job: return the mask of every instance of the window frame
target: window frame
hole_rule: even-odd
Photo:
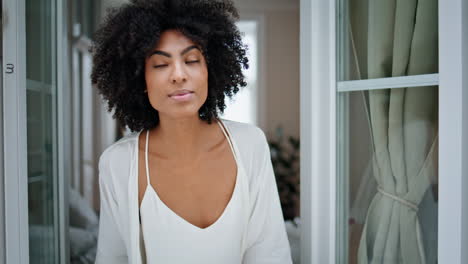
[[[335,61],[336,57],[335,53],[335,2],[326,0],[300,0],[300,129],[301,139],[300,146],[301,166],[300,170],[301,184],[300,189],[301,211],[301,263],[335,263],[336,211],[336,177],[320,177],[324,175],[336,175],[336,94],[335,90],[336,80]]]
[[[2,0],[3,22],[3,59],[2,71],[9,62],[15,65],[15,72],[11,74],[2,74],[2,101],[3,111],[2,115],[3,177],[4,184],[2,189],[5,207],[3,216],[0,222],[5,229],[4,246],[4,262],[8,264],[12,263],[25,264],[30,264],[29,247],[28,179],[27,138],[26,56],[26,0]],[[69,87],[66,72],[68,66],[67,11],[67,0],[52,0],[56,2],[53,11],[56,18],[56,27],[50,29],[56,32],[56,41],[52,44],[57,53],[56,59],[57,71],[55,77],[57,85],[57,107],[55,116],[57,131],[54,135],[54,142],[57,146],[57,162],[54,167],[60,177],[53,187],[57,189],[57,202],[59,215],[54,215],[58,222],[59,241],[55,241],[60,263],[69,263],[69,232],[68,177],[70,170],[70,157],[69,153],[70,139],[70,112],[68,107],[70,103],[70,91],[59,88]]]
[[[341,88],[337,80],[336,46],[337,20],[336,12],[338,7],[337,1],[319,0],[301,0],[300,4],[301,100],[301,224],[301,263],[337,263],[337,198],[336,148],[337,94],[339,90],[350,90],[358,82],[374,87],[388,82],[388,80],[370,80],[341,82]],[[439,4],[439,74],[428,76],[430,83],[439,82],[439,175],[445,175],[439,178],[438,263],[468,263],[468,252],[462,249],[468,248],[468,228],[461,223],[468,223],[468,192],[462,190],[468,188],[468,179],[463,179],[463,175],[468,175],[468,92],[463,93],[463,87],[468,85],[468,45],[468,4],[460,0],[446,0],[443,5]],[[397,87],[408,86],[408,82],[414,81],[414,77],[410,76],[397,81]]]
[[[25,33],[26,29],[25,16],[25,0],[2,0],[4,16],[5,16],[3,28],[3,62],[2,69],[6,69],[7,64],[13,64],[15,71],[10,74],[3,74],[3,95],[3,163],[5,214],[4,224],[5,230],[5,263],[29,264],[29,254],[23,254],[29,251],[28,201],[28,191],[26,130],[27,126],[26,119],[26,55]]]

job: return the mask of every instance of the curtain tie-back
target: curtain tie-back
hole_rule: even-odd
[[[404,199],[395,195],[385,191],[384,189],[379,186],[378,189],[378,190],[381,194],[398,202],[412,209],[417,212],[418,210],[418,205],[410,201]]]

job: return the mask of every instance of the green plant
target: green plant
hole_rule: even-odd
[[[283,130],[281,126],[276,129],[274,137],[268,138],[271,155],[272,164],[274,170],[280,198],[283,214],[285,220],[293,219],[297,216],[299,216],[300,201],[299,200],[300,195],[299,152],[300,142],[298,138],[291,136],[287,137],[283,135]]]

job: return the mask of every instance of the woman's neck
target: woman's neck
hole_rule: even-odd
[[[211,125],[201,119],[198,116],[182,118],[176,118],[160,116],[160,121],[157,127],[156,127],[150,131],[150,138],[149,147],[150,151],[155,153],[162,158],[175,159],[182,161],[192,161],[211,148],[214,142],[209,138],[216,140],[213,128],[214,121]]]

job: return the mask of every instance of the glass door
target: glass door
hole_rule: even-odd
[[[59,214],[63,213],[59,209],[58,135],[57,116],[58,85],[57,72],[57,0],[25,0],[26,17],[26,65],[27,133],[28,193],[29,237],[29,253],[30,263],[60,263],[60,238]]]
[[[3,168],[5,208],[5,262],[18,264],[37,263],[65,263],[68,247],[66,228],[68,210],[65,210],[67,201],[65,193],[67,158],[65,150],[64,131],[67,110],[64,106],[64,79],[62,74],[64,66],[63,37],[65,33],[62,12],[65,8],[63,0],[2,0],[2,55],[2,110]]]
[[[438,235],[438,51],[438,0],[416,1],[391,1],[338,0],[337,5],[337,135],[336,141],[337,149],[337,196],[336,263],[403,263],[422,264],[437,263]]]
[[[467,23],[468,8],[463,1],[421,1],[313,0],[301,2],[301,161],[301,198],[301,262],[309,263],[468,263],[467,244],[468,200],[467,162],[468,94],[464,93],[468,82],[466,72],[468,61],[466,41]]]

